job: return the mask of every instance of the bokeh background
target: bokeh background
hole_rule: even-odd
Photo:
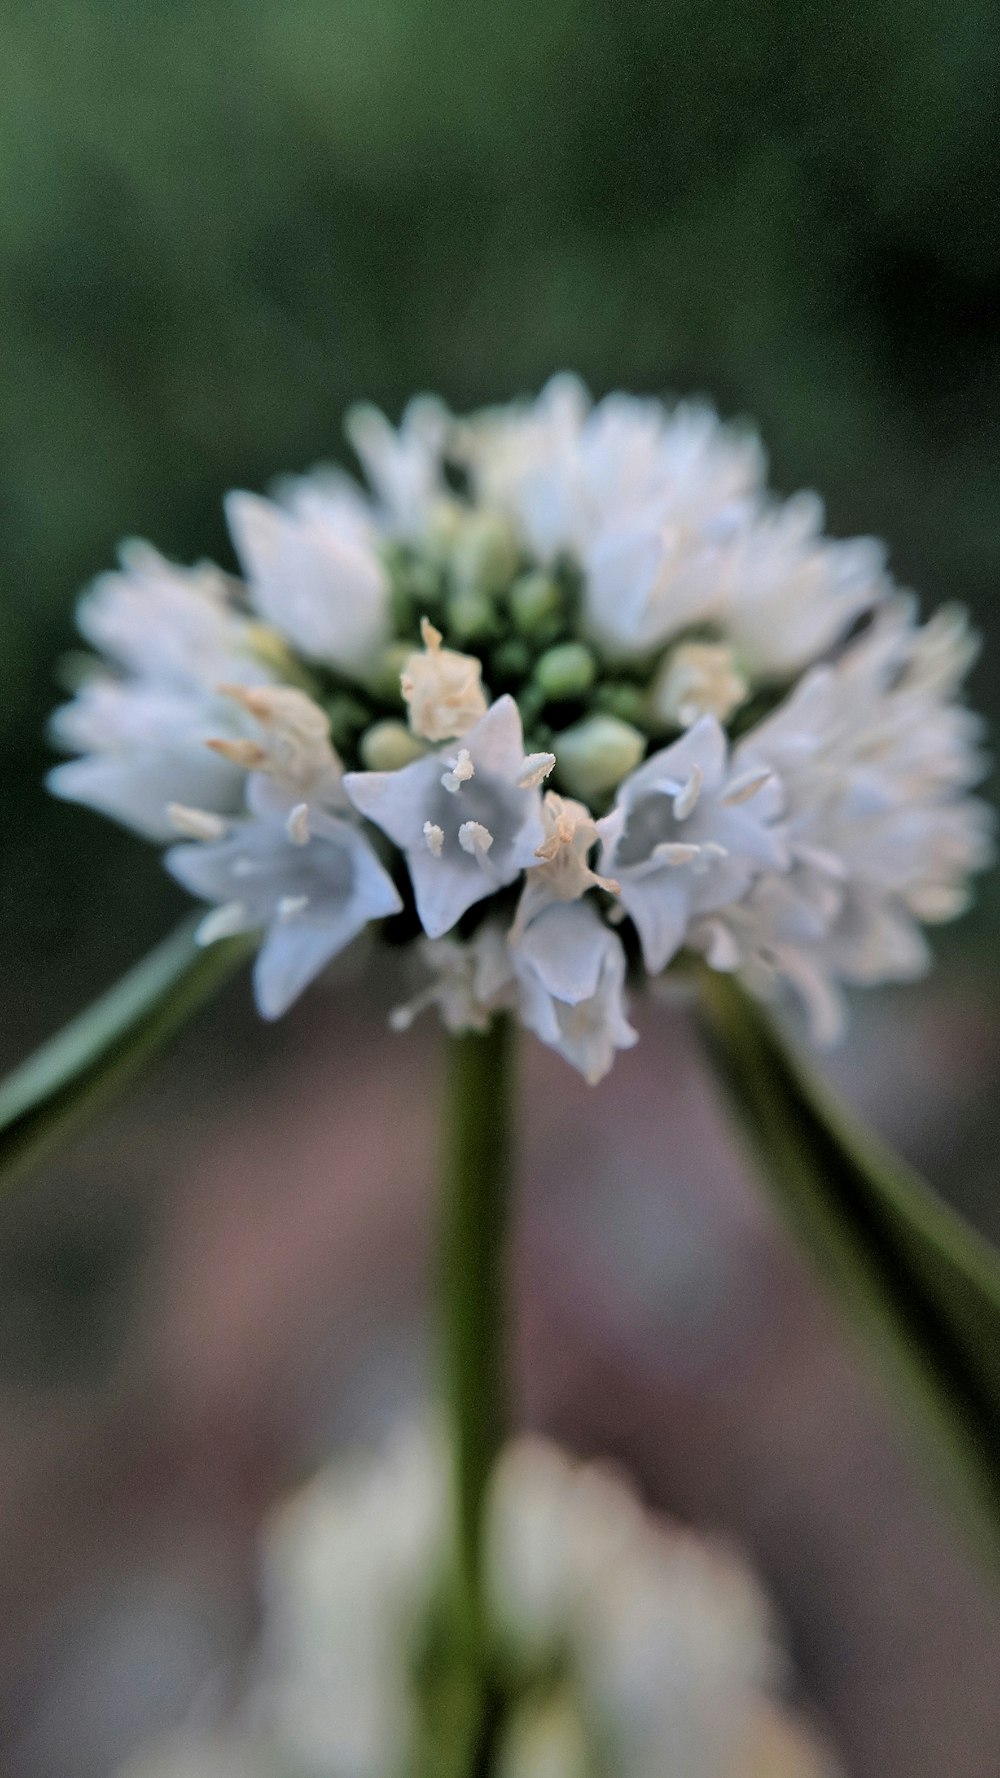
[[[778,489],[819,488],[834,532],[887,536],[898,576],[927,597],[966,601],[987,641],[973,695],[991,713],[1000,701],[1000,340],[999,23],[988,0],[949,10],[916,0],[845,0],[836,7],[649,0],[53,0],[46,8],[5,0],[0,7],[0,693],[4,1063],[23,1053],[167,929],[182,903],[143,844],[41,791],[57,659],[73,645],[73,598],[128,534],[150,535],[167,553],[229,562],[220,493],[343,455],[340,416],[361,395],[397,413],[410,392],[431,387],[459,408],[535,389],[555,368],[576,367],[595,388],[710,395],[723,413],[759,423]],[[363,959],[364,987],[343,972],[274,1031],[259,1028],[238,985],[138,1093],[0,1210],[0,1764],[16,1778],[105,1778],[124,1749],[232,1673],[253,1615],[252,1544],[260,1510],[286,1480],[344,1438],[370,1433],[425,1385],[433,1346],[428,1307],[436,1051],[430,1031],[390,1040],[381,1022],[397,986]],[[526,1053],[517,1325],[523,1414],[583,1447],[616,1450],[667,1508],[742,1540],[779,1598],[806,1700],[834,1731],[860,1778],[996,1777],[1000,1726],[997,1599],[950,1521],[893,1405],[816,1291],[726,1138],[681,1013],[649,1007],[642,1042],[595,1096],[535,1050]],[[847,1089],[982,1227],[999,1236],[996,1011],[1000,893],[987,881],[976,914],[942,939],[940,969],[926,989],[870,998],[836,1070]]]

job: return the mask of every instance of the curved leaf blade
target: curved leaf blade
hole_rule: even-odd
[[[39,1160],[118,1088],[127,1083],[156,1052],[160,1050],[250,952],[256,940],[240,936],[202,949],[194,938],[198,916],[183,923],[115,985],[0,1082],[0,1184],[5,1185]]]
[[[728,977],[704,969],[700,976],[699,1023],[739,1120],[785,1218],[809,1250],[823,1275],[882,1353],[936,1437],[939,1467],[958,1487],[967,1512],[974,1511],[996,1554],[1000,1556],[1000,1255],[910,1168],[864,1127],[788,1048],[765,1013]]]

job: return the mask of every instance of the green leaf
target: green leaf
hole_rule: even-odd
[[[109,1096],[133,1077],[247,956],[257,939],[245,935],[201,949],[194,940],[198,916],[186,921],[83,1013],[43,1045],[0,1084],[0,1184],[5,1185],[39,1160]]]
[[[745,1131],[782,1210],[830,1284],[880,1350],[934,1437],[940,1470],[956,1488],[967,1518],[988,1536],[994,1556],[1000,1555],[1000,1255],[909,1168],[862,1125],[787,1047],[764,1012],[727,976],[702,970],[699,1022]]]

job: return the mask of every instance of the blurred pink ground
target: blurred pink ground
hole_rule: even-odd
[[[7,1386],[0,1401],[0,1517],[5,1528],[0,1665],[6,1684],[2,1767],[13,1778],[105,1778],[128,1746],[232,1683],[252,1624],[255,1526],[274,1493],[345,1439],[370,1437],[427,1389],[433,1355],[430,1317],[438,1034],[431,1020],[396,1038],[372,1014],[360,1022],[352,986],[313,995],[287,1023],[221,1063],[226,1035],[246,1020],[241,992],[170,1060],[138,1102],[114,1112],[71,1161],[80,1178],[123,1178],[158,1207],[125,1343],[97,1382],[49,1389]],[[530,1039],[523,1044],[514,1339],[519,1415],[581,1450],[609,1452],[629,1463],[650,1498],[681,1518],[730,1534],[755,1560],[785,1621],[804,1700],[833,1732],[854,1778],[996,1778],[1000,1743],[1000,1621],[996,1595],[951,1519],[864,1355],[850,1342],[740,1162],[682,1012],[649,1005],[639,1014],[643,1040],[596,1093]],[[915,1157],[939,1155],[955,1097],[986,1089],[996,1063],[973,1005],[942,988],[873,1014],[849,1051],[849,1082]]]

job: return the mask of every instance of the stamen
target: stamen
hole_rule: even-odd
[[[692,813],[700,797],[703,781],[703,775],[698,765],[694,764],[686,782],[673,800],[673,812],[676,819],[683,820]]]
[[[201,946],[208,946],[219,940],[233,936],[245,930],[248,915],[245,905],[239,901],[229,901],[211,910],[201,921],[196,931],[196,942]]]
[[[517,789],[526,790],[538,787],[552,771],[556,763],[556,757],[553,753],[541,752],[525,756],[521,773],[516,780]]]
[[[391,1009],[388,1018],[390,1029],[397,1033],[402,1033],[408,1030],[422,1011],[429,1006],[433,1005],[438,996],[438,986],[432,983],[410,1001]]]
[[[477,821],[467,821],[459,828],[458,839],[462,849],[472,856],[482,859],[493,845],[494,837],[486,827]]]
[[[750,770],[732,780],[721,800],[725,806],[736,806],[751,799],[772,780],[774,773],[767,767]]]
[[[422,832],[427,848],[435,858],[441,858],[444,840],[444,830],[438,825],[427,820],[424,824]]]
[[[423,616],[420,622],[420,634],[425,647],[431,652],[435,652],[440,649],[443,639],[442,633],[433,625],[427,617]]]
[[[175,830],[185,837],[206,842],[221,839],[227,831],[228,823],[224,818],[214,813],[176,803],[169,803],[166,807],[167,816]]]
[[[696,844],[676,842],[661,842],[654,847],[652,857],[669,866],[680,866],[692,863],[701,855],[702,848]]]
[[[462,748],[459,752],[456,760],[452,762],[451,769],[442,775],[441,783],[446,790],[453,794],[458,792],[462,784],[466,782],[474,776],[475,768],[467,748]]]
[[[309,808],[307,803],[303,802],[296,805],[289,813],[286,824],[287,835],[291,843],[300,846],[306,845],[310,840]]]
[[[266,750],[249,739],[231,739],[211,738],[206,741],[207,747],[233,764],[248,770],[258,769],[267,763],[269,756]]]

